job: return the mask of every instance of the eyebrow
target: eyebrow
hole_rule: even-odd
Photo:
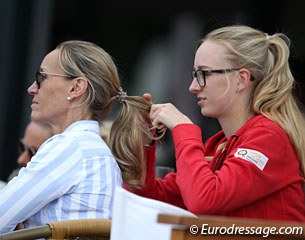
[[[51,72],[53,71],[49,71],[47,68],[41,67],[40,66],[39,71],[44,72]]]
[[[204,65],[199,65],[196,69],[195,67],[192,69],[197,70],[207,70],[212,69],[214,68]]]

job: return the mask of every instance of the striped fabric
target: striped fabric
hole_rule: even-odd
[[[30,227],[44,224],[48,222],[74,219],[97,218],[111,218],[112,212],[113,193],[116,186],[122,186],[122,182],[121,173],[116,161],[105,143],[100,136],[98,121],[77,121],[71,125],[62,133],[54,136],[46,141],[39,149],[37,153],[26,167],[21,170],[18,176],[11,180],[5,188],[0,191],[0,233],[4,233],[13,230],[18,222],[25,222],[25,226]]]

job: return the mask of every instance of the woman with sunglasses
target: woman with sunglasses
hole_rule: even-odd
[[[160,128],[164,126],[171,130],[174,142],[177,172],[166,175],[164,179],[154,179],[155,146],[147,147],[147,178],[145,187],[134,192],[140,195],[160,200],[185,208],[196,214],[211,214],[235,217],[290,221],[305,221],[305,200],[302,188],[304,183],[305,163],[305,126],[304,117],[298,107],[292,92],[295,82],[289,67],[289,39],[283,34],[270,35],[247,26],[228,26],[213,31],[202,39],[195,55],[193,77],[189,90],[197,96],[202,115],[215,118],[219,121],[222,130],[203,143],[200,128],[170,103],[152,105],[150,113],[152,125]],[[145,94],[146,99],[151,102],[151,95]]]
[[[33,97],[31,106],[32,110],[31,116],[32,120],[49,125],[54,135],[41,146],[28,164],[0,193],[0,232],[4,233],[13,230],[17,224],[23,222],[25,227],[42,225],[48,222],[89,218],[96,219],[112,217],[112,211],[113,193],[116,186],[122,186],[123,180],[131,189],[143,185],[145,177],[143,144],[144,144],[143,132],[149,132],[147,123],[150,105],[143,97],[129,96],[122,90],[117,69],[110,55],[93,43],[82,41],[68,41],[60,44],[43,59],[35,81],[27,90]],[[100,126],[110,113],[112,104],[117,101],[121,104],[121,108],[113,122],[109,143],[111,151],[100,135]]]

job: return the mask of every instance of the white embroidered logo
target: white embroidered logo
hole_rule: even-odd
[[[263,154],[257,151],[249,149],[240,148],[239,147],[234,155],[234,156],[245,160],[251,162],[257,166],[260,170],[263,170],[265,166],[269,159],[268,157],[267,157]]]

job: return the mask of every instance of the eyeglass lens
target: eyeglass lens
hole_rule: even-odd
[[[38,70],[35,75],[35,81],[38,87],[39,90],[41,83],[44,79],[44,77]]]
[[[199,70],[195,71],[192,72],[192,76],[194,79],[195,77],[197,81],[200,86],[203,87],[205,86],[205,73],[203,71]]]

